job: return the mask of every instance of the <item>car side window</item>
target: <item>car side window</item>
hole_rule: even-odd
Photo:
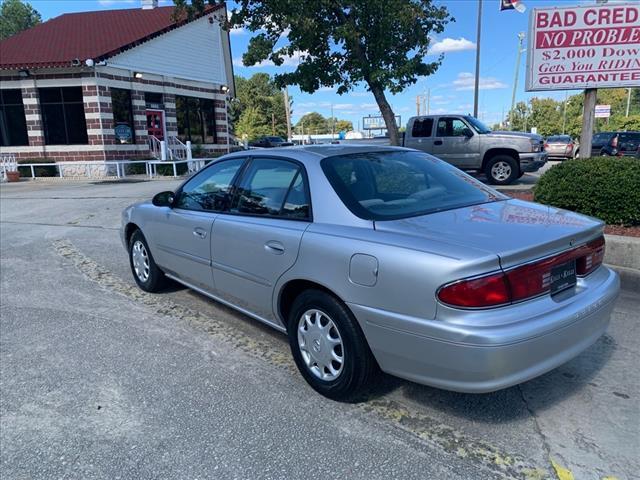
[[[445,118],[447,117],[438,119],[437,130],[437,137],[460,137],[465,136],[464,132],[468,129],[467,125],[461,120],[456,118]]]
[[[412,137],[431,137],[433,126],[433,118],[415,118],[412,129]]]
[[[297,164],[286,160],[259,158],[252,161],[244,173],[241,180],[231,208],[231,212],[276,217],[305,219],[309,217],[310,207],[306,182],[301,167]]]
[[[175,208],[179,208],[191,210],[210,211],[225,211],[229,206],[233,181],[235,177],[245,160],[244,158],[238,158],[215,163],[197,174],[184,185],[175,204]]]

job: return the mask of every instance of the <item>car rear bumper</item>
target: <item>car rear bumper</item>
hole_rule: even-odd
[[[531,313],[531,319],[518,320],[501,326],[463,327],[443,321],[425,321],[367,307],[349,304],[360,323],[374,355],[384,372],[419,383],[459,392],[482,393],[498,390],[527,381],[555,368],[575,357],[595,342],[606,330],[620,285],[618,275],[605,267],[600,267],[598,287],[582,293],[579,301],[571,301],[567,306],[553,310],[547,314]],[[540,323],[554,326],[546,331],[540,331]],[[529,307],[515,311],[518,316]]]
[[[521,171],[526,172],[534,172],[538,170],[547,162],[548,156],[547,152],[540,152],[536,153],[519,153]]]

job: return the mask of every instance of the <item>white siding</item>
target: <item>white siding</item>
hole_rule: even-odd
[[[220,85],[227,84],[225,61],[231,63],[230,57],[225,60],[221,43],[221,29],[217,22],[209,24],[209,17],[205,16],[186,25],[178,28],[115,56],[107,61],[108,65],[135,71],[155,73],[180,78],[199,80]]]

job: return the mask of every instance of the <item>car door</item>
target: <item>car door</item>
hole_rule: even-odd
[[[168,273],[194,286],[210,292],[214,291],[213,275],[211,267],[211,230],[218,213],[229,206],[233,181],[246,159],[241,157],[214,163],[197,174],[187,182],[183,186],[176,194],[174,205],[161,214],[152,227],[157,253],[157,262]]]
[[[311,221],[311,209],[306,173],[303,166],[296,162],[278,158],[258,157],[252,159],[243,172],[229,212],[220,214],[214,223],[212,240],[213,272],[217,295],[223,299],[247,310],[271,322],[277,322],[272,306],[274,287],[278,278],[296,262],[302,236]]]
[[[412,148],[423,151],[431,154],[433,150],[433,139],[432,134],[434,122],[434,119],[430,117],[414,117],[409,133],[405,138],[405,142],[404,146],[408,148]]]
[[[460,118],[456,117],[439,117],[436,126],[436,132],[433,141],[433,145],[432,154],[453,165],[460,168],[477,168],[480,162],[480,138],[478,134],[471,129],[469,125]]]

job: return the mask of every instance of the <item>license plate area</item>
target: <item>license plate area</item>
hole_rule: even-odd
[[[553,295],[576,285],[576,263],[575,259],[556,266],[551,269],[550,276],[550,294]]]

